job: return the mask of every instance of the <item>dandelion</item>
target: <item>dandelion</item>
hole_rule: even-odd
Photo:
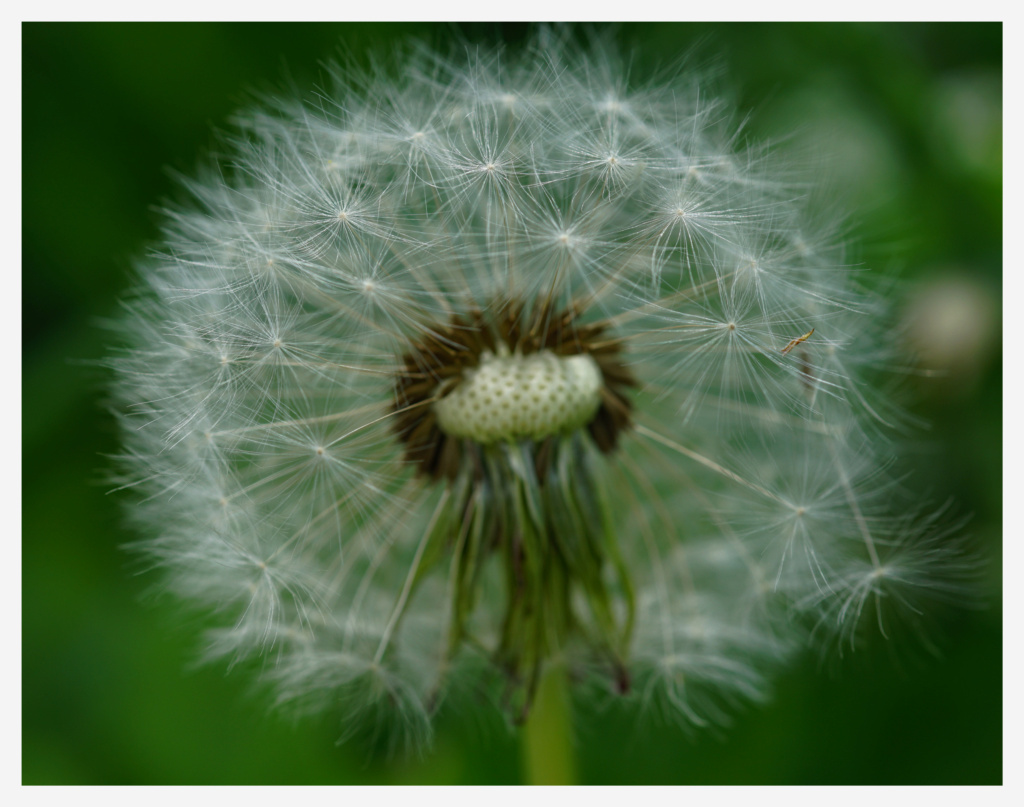
[[[547,670],[562,670],[580,691],[699,726],[726,722],[735,705],[765,697],[770,674],[810,642],[833,641],[849,649],[899,615],[921,616],[931,599],[956,599],[965,565],[949,548],[947,528],[938,516],[894,517],[899,484],[889,438],[896,410],[864,380],[890,364],[894,342],[884,333],[885,304],[846,257],[835,220],[822,221],[810,190],[763,148],[747,145],[697,73],[634,89],[611,49],[580,50],[548,30],[517,58],[483,51],[461,61],[418,48],[392,77],[331,69],[335,84],[310,104],[288,99],[242,117],[227,158],[189,185],[193,203],[167,211],[163,247],[139,265],[139,292],[126,303],[126,348],[114,361],[125,436],[123,482],[138,492],[129,514],[147,538],[137,547],[170,592],[214,615],[207,652],[235,663],[257,658],[280,703],[337,713],[348,730],[381,717],[418,739],[428,738],[433,715],[457,698],[484,696],[515,723],[527,719]]]

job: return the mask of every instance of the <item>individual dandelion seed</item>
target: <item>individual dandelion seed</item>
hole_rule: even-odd
[[[867,613],[882,626],[888,601],[919,614],[932,593],[955,599],[964,571],[937,519],[900,520],[890,430],[895,409],[861,377],[891,360],[881,300],[849,265],[834,221],[821,221],[785,163],[774,169],[771,151],[743,144],[701,74],[680,70],[671,80],[633,87],[612,48],[582,49],[546,30],[519,56],[482,51],[460,60],[413,48],[391,76],[331,68],[336,83],[311,105],[292,98],[241,116],[230,159],[188,185],[195,203],[167,211],[163,248],[139,265],[139,290],[126,304],[124,351],[112,361],[124,430],[123,483],[139,491],[128,512],[147,538],[138,545],[169,591],[214,614],[208,655],[237,661],[258,656],[282,703],[339,714],[347,730],[380,718],[419,741],[429,736],[432,716],[452,700],[481,694],[516,722],[527,718],[547,669],[565,669],[579,692],[665,713],[689,726],[725,722],[736,704],[764,697],[771,674],[800,647],[828,633],[856,644]]]

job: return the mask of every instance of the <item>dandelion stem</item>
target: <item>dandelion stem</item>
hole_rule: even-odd
[[[563,665],[549,665],[539,683],[530,713],[520,731],[522,772],[524,783],[532,785],[571,785],[576,783],[576,770],[573,747],[567,670]]]

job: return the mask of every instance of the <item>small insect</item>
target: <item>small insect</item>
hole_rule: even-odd
[[[795,338],[788,342],[786,346],[781,351],[782,354],[788,354],[793,348],[807,340],[814,332],[814,327],[811,330],[799,337]]]

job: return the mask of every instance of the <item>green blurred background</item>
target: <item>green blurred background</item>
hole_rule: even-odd
[[[331,57],[341,43],[357,61],[410,35],[436,43],[522,41],[529,25],[331,24],[26,24],[23,28],[23,776],[25,784],[264,783],[514,783],[521,780],[516,739],[492,719],[458,714],[441,721],[435,746],[420,757],[392,758],[356,742],[337,746],[338,716],[296,725],[247,693],[249,676],[191,665],[199,646],[192,627],[168,606],[145,603],[148,580],[133,575],[121,546],[133,538],[121,526],[119,495],[107,495],[102,472],[119,439],[103,405],[104,374],[94,366],[108,338],[99,326],[128,284],[131,263],[158,237],[155,203],[178,192],[167,168],[188,173],[248,91],[272,88],[286,75],[306,89],[320,81],[319,59]],[[852,784],[1001,782],[1001,325],[1002,26],[995,24],[637,25],[618,25],[613,35],[637,52],[633,75],[644,76],[698,44],[702,60],[721,58],[737,107],[754,112],[748,129],[756,138],[793,135],[782,148],[821,157],[842,204],[855,213],[849,232],[862,246],[856,257],[871,267],[899,269],[917,301],[906,308],[910,331],[942,376],[912,379],[912,409],[931,423],[911,486],[971,517],[966,531],[986,558],[987,609],[948,614],[936,635],[943,657],[924,661],[880,640],[871,651],[826,671],[814,657],[780,680],[770,705],[746,711],[721,735],[688,737],[672,727],[592,710],[580,712],[577,735],[580,778],[584,783]]]

